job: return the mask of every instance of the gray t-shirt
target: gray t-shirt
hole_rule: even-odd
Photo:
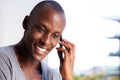
[[[0,48],[0,80],[26,80],[24,75],[22,71],[15,55],[12,44],[11,46],[4,47]],[[58,73],[54,70],[48,67],[45,63],[41,62],[42,70],[42,80],[61,80],[60,74]]]

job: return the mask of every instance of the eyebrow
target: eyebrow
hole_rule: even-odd
[[[39,24],[41,25],[34,25],[37,27],[44,27],[46,29],[48,28],[43,24]]]
[[[45,30],[49,31],[49,29],[46,25],[41,23],[42,24],[36,25],[35,26],[39,28],[39,27],[43,27]],[[58,31],[53,32],[59,34],[61,33]]]

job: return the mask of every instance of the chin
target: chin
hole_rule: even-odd
[[[38,62],[43,60],[47,55],[47,52],[43,54],[41,54],[38,52],[34,52],[33,55],[34,60],[38,61]]]

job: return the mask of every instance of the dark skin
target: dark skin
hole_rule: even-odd
[[[23,22],[23,27],[25,30],[24,35],[21,41],[17,44],[14,47],[15,52],[20,66],[24,74],[26,79],[29,80],[41,80],[41,70],[40,61],[45,58],[52,49],[56,46],[63,31],[66,23],[64,14],[56,11],[54,9],[47,7],[43,7],[41,11],[43,12],[38,12],[36,9],[36,14],[34,14],[30,16],[26,16]],[[64,41],[58,43],[62,45],[66,48],[57,48],[58,51],[62,51],[63,52],[65,56],[61,62],[60,63],[60,72],[62,76],[63,80],[72,80],[72,74],[74,62],[75,48],[74,44],[64,39],[62,40]]]

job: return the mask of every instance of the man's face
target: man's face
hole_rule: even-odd
[[[60,35],[61,35],[63,30],[64,30],[65,24],[65,19],[63,14],[53,11],[55,10],[50,10],[50,11],[46,13],[47,12],[43,13],[43,12],[39,15],[41,16],[35,16],[28,24],[28,26],[26,30],[25,37],[25,43],[27,48],[28,54],[29,56],[30,54],[33,58],[34,59],[38,61],[42,60],[56,45],[59,39]]]

